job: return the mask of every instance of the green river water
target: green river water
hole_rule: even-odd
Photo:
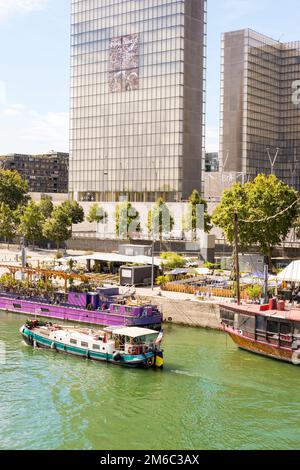
[[[150,449],[199,449],[300,449],[300,368],[239,351],[227,336],[221,333],[168,325],[164,341],[165,359],[165,370],[131,370],[59,354],[52,351],[35,350],[24,344],[17,330],[24,323],[25,317],[2,312],[0,316],[0,346],[6,348],[6,364],[1,353],[0,378],[0,449]]]

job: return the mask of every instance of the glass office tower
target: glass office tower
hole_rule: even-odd
[[[221,99],[221,126],[220,159],[224,164],[224,171],[240,172],[249,178],[253,178],[259,173],[269,173],[274,172],[279,178],[300,190],[300,104],[295,103],[293,96],[295,89],[295,82],[300,79],[300,42],[288,43],[282,43],[269,38],[247,29],[223,34],[222,44],[222,76]]]
[[[71,75],[70,186],[71,195],[77,200],[118,201],[125,197],[133,201],[153,201],[162,194],[167,201],[176,201],[189,196],[193,189],[202,190],[202,169],[204,165],[204,107],[206,12],[206,0],[72,0]]]

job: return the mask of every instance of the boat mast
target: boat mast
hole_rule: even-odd
[[[240,279],[239,258],[239,234],[238,221],[238,217],[237,210],[235,210],[234,215],[234,250],[235,270],[236,281],[237,299],[237,304],[240,305],[241,303],[240,283]]]

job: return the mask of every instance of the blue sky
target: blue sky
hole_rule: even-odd
[[[69,58],[69,0],[0,0],[0,153],[13,152],[36,153],[53,150],[68,151]],[[282,41],[300,40],[299,20],[300,16],[300,0],[224,0],[208,0],[207,96],[207,150],[218,150],[218,140],[220,81],[220,37],[222,32],[248,27]]]

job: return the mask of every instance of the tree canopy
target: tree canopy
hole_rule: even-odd
[[[115,226],[116,234],[122,238],[127,238],[130,234],[137,233],[141,232],[140,216],[138,211],[134,208],[130,202],[126,201],[116,205],[115,218]]]
[[[28,192],[28,185],[26,181],[22,179],[21,175],[17,171],[7,170],[0,169],[0,203],[6,204],[10,209],[15,210],[21,205],[26,204],[30,198],[29,199]]]
[[[235,184],[229,189],[225,190],[221,201],[213,213],[212,220],[215,225],[221,228],[225,235],[228,242],[232,244],[234,239],[234,212],[237,212],[239,223],[239,242],[242,247],[247,247],[253,245],[259,245],[262,253],[270,257],[271,248],[281,243],[286,237],[293,226],[297,217],[298,207],[297,208],[298,193],[273,175],[266,175],[260,174],[254,180],[243,185],[239,184]]]
[[[16,234],[18,221],[18,217],[16,211],[13,211],[7,204],[1,203],[0,206],[0,235],[1,239],[2,237],[8,242],[12,240],[15,236]]]
[[[72,234],[71,225],[72,227],[72,222],[71,218],[61,206],[57,206],[53,211],[51,216],[45,223],[43,227],[43,234],[46,239],[53,241],[57,244],[57,248],[59,248],[60,243],[65,241],[71,238]]]
[[[87,216],[86,219],[89,223],[94,223],[92,222],[100,223],[105,221],[108,217],[107,211],[106,213],[102,207],[101,207],[96,203],[94,203],[90,208]]]
[[[163,265],[164,269],[171,270],[178,268],[184,268],[186,265],[186,259],[182,256],[176,253],[171,252],[167,252],[165,253],[161,253],[161,258],[168,261]]]
[[[66,201],[61,204],[61,208],[65,211],[66,215],[71,219],[71,223],[74,224],[78,224],[84,222],[84,217],[85,219],[84,213],[84,209],[79,204],[77,201],[68,201],[70,200]]]
[[[43,197],[39,203],[39,206],[42,213],[45,218],[46,219],[50,217],[54,208],[53,201],[52,203],[51,197]]]
[[[152,209],[148,213],[148,230],[151,234],[152,238],[158,238],[162,240],[164,234],[170,234],[175,224],[174,219],[169,208],[162,197],[159,197],[156,202]]]
[[[184,231],[192,231],[194,240],[197,236],[197,230],[203,230],[208,234],[212,228],[211,217],[208,213],[207,208],[208,206],[206,200],[200,196],[198,191],[195,189],[189,198],[188,202],[188,206],[183,218],[182,225]]]
[[[19,234],[24,236],[24,238],[32,243],[33,247],[35,246],[35,242],[41,240],[43,237],[43,225],[45,222],[45,218],[42,212],[40,205],[32,201],[24,208],[20,217],[20,224],[18,230]]]

